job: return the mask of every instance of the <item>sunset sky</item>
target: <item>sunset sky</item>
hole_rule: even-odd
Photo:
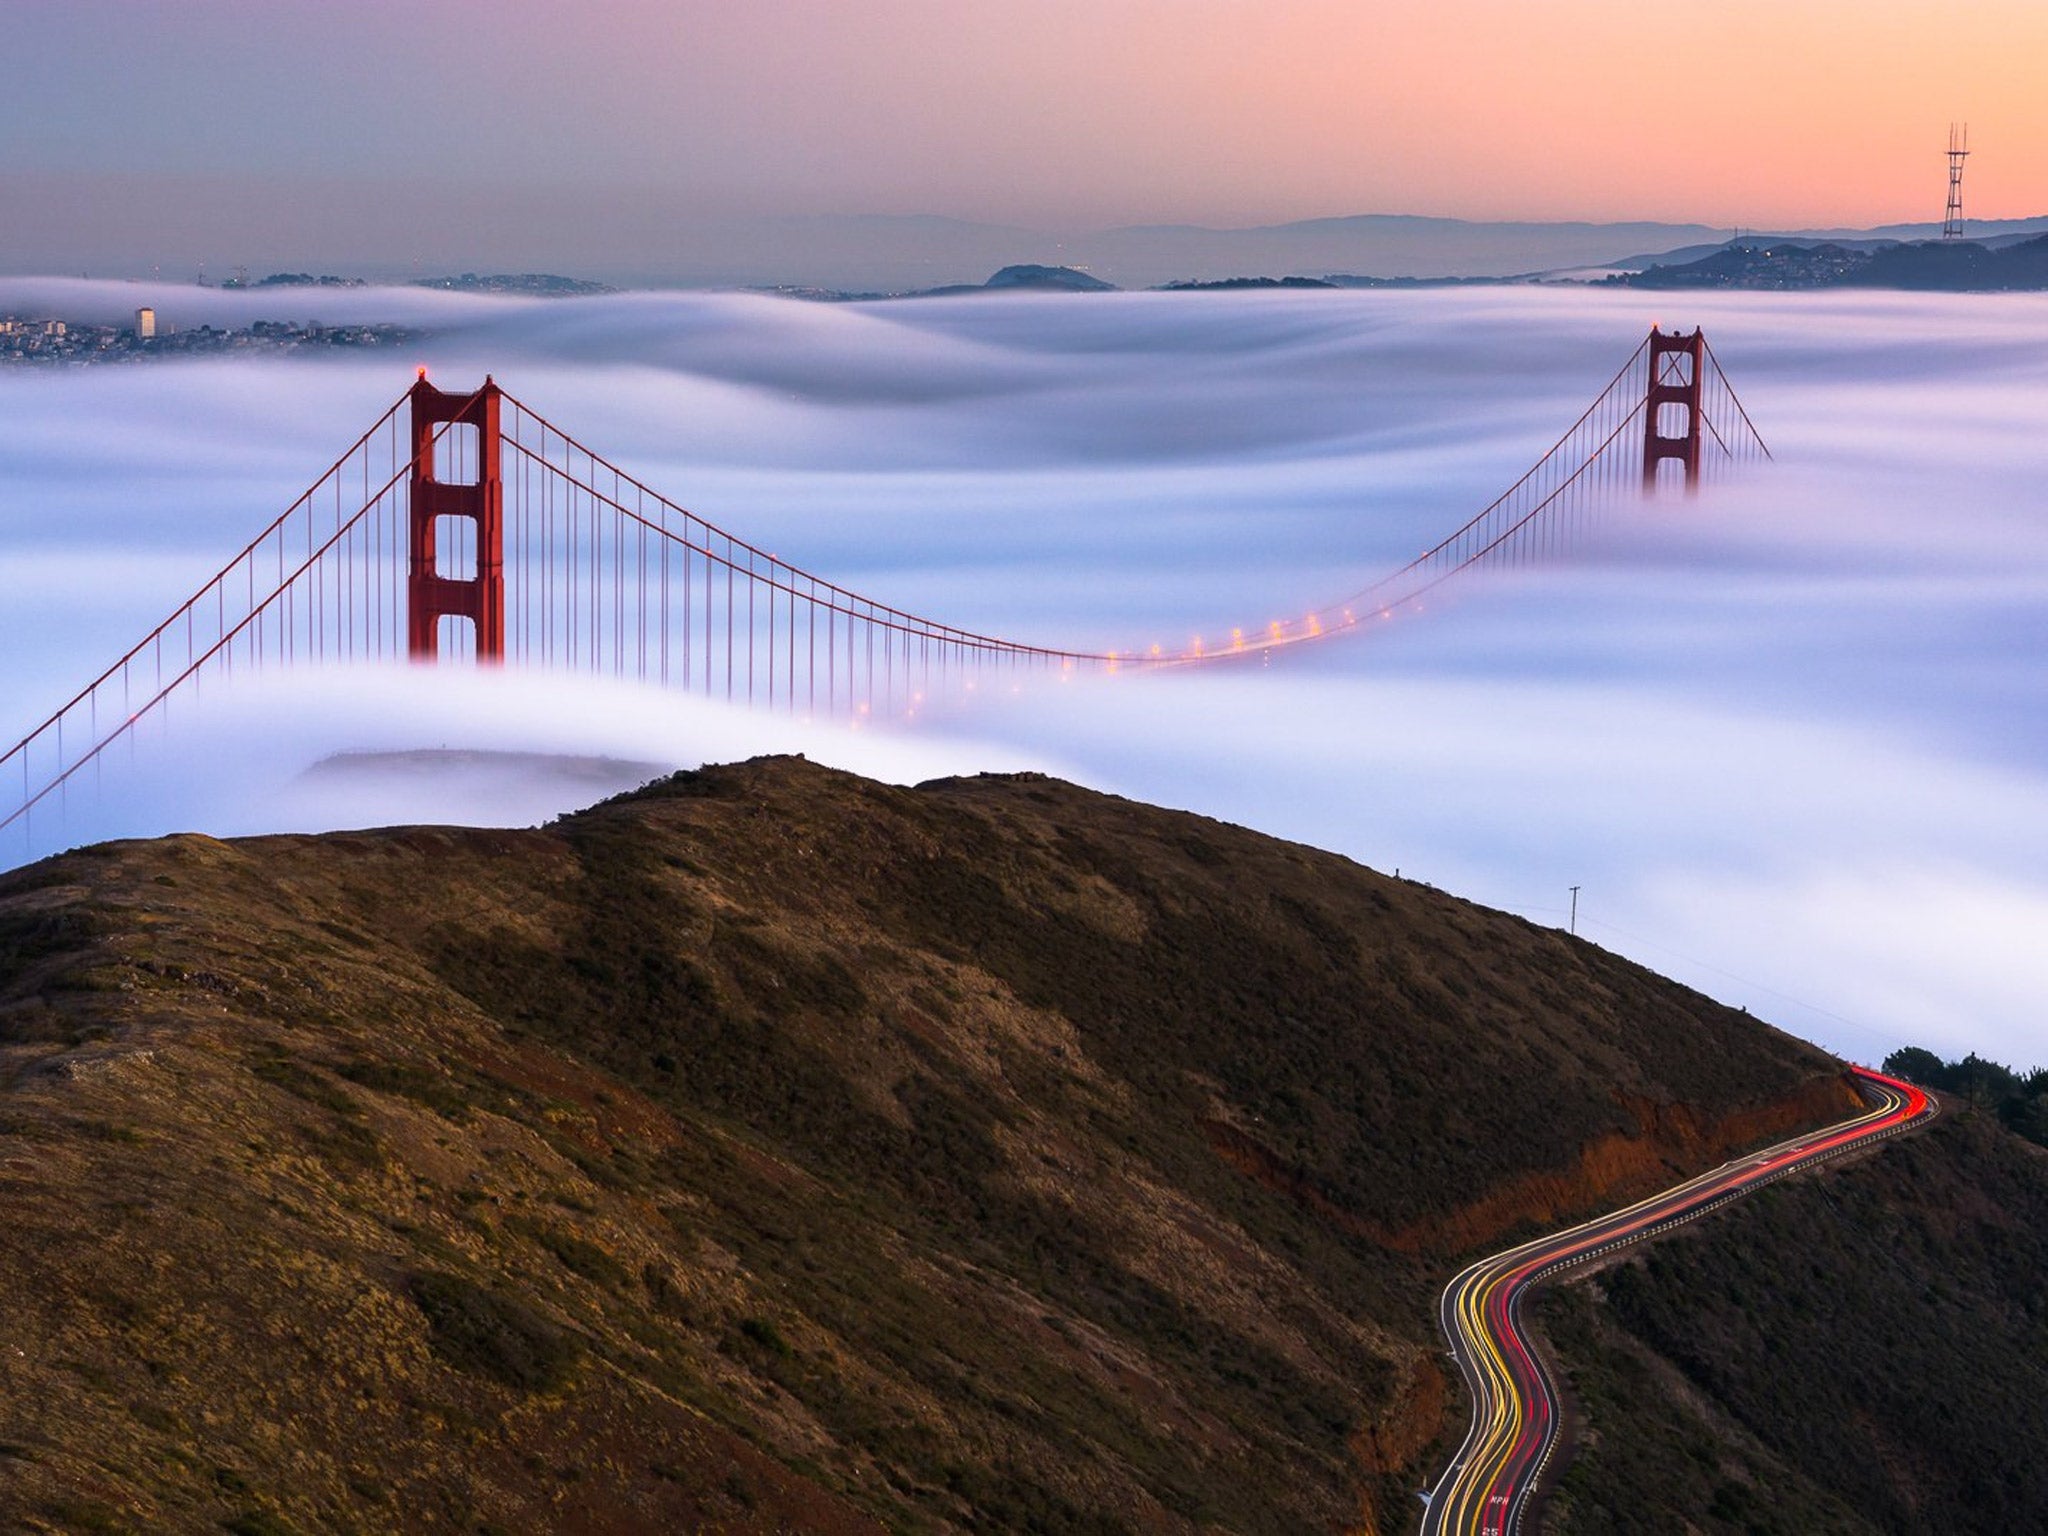
[[[490,6],[391,0],[15,0],[6,7],[11,79],[0,104],[0,190],[14,210],[1,257],[134,267],[289,228],[301,247],[403,248],[427,230],[474,220],[600,226],[616,241],[655,240],[687,221],[794,215],[930,214],[1048,229],[1182,221],[1229,227],[1372,211],[1502,219],[1664,220],[1726,226],[1822,227],[1940,218],[1949,121],[1971,124],[1968,212],[1984,219],[2048,213],[2048,7],[2037,0],[1726,0],[1711,7],[1598,0],[1436,0],[1427,6],[1350,0],[784,0],[498,0]]]

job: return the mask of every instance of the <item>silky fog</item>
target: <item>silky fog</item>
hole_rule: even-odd
[[[416,353],[7,372],[0,387],[0,715],[22,735],[209,576],[426,366],[449,389],[492,374],[650,484],[756,544],[907,609],[1032,642],[1125,650],[1305,611],[1381,576],[1481,508],[1550,445],[1652,323],[1704,327],[1776,455],[1776,465],[1699,498],[1644,502],[1558,563],[1463,581],[1394,624],[1244,668],[1033,687],[912,731],[763,717],[627,684],[390,668],[242,682],[148,743],[113,801],[68,806],[64,841],[189,828],[221,834],[390,820],[532,821],[574,803],[574,777],[322,787],[305,770],[338,752],[448,747],[674,766],[789,749],[895,780],[1026,766],[1310,842],[1554,925],[1580,886],[1580,933],[1866,1062],[1905,1040],[2031,1064],[2048,1056],[2034,1007],[2047,982],[2047,545],[2037,488],[2048,443],[2048,304],[2031,298],[1685,297],[1511,288],[1404,293],[1027,296],[827,306],[740,295],[628,295],[547,305],[380,290],[244,295],[133,285],[0,282],[0,312],[155,309],[183,322],[396,320],[428,331]]]

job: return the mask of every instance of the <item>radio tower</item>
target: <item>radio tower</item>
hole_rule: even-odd
[[[1948,199],[1942,234],[1943,240],[1953,240],[1961,237],[1963,230],[1962,197],[1962,181],[1965,161],[1969,153],[1967,125],[1958,126],[1951,123],[1948,152],[1949,182]]]

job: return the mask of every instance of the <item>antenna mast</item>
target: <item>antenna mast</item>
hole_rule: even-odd
[[[1951,123],[1948,152],[1949,182],[1948,199],[1942,234],[1943,240],[1953,240],[1961,237],[1963,230],[1962,197],[1962,181],[1965,161],[1969,154],[1967,124],[1959,126]]]

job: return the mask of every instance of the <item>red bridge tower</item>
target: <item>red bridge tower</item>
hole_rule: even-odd
[[[439,621],[445,616],[465,617],[475,625],[475,655],[480,662],[502,661],[505,647],[500,389],[489,377],[473,395],[447,394],[429,385],[424,370],[410,391],[413,455],[409,488],[408,653],[414,660],[433,660],[439,653]],[[443,575],[437,566],[437,520],[458,517],[474,522],[476,562],[470,577]],[[437,430],[446,427],[474,428],[474,460],[464,443],[457,452],[444,432],[440,446],[456,474],[474,470],[474,479],[443,481],[437,474]]]
[[[1705,351],[1703,328],[1688,334],[1676,332],[1668,334],[1653,326],[1649,341],[1649,378],[1645,409],[1643,475],[1645,492],[1654,491],[1661,460],[1675,458],[1683,462],[1687,492],[1697,491],[1700,475],[1703,382]],[[1676,408],[1671,414],[1683,413],[1676,433],[1666,432],[1667,407]]]

